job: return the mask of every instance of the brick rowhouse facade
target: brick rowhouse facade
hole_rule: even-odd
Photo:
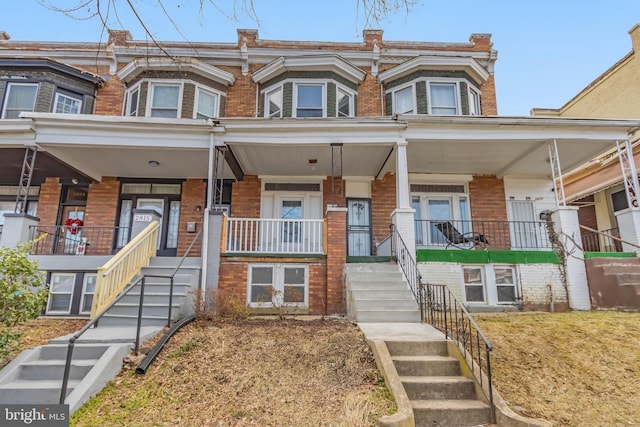
[[[237,30],[237,43],[198,43],[197,52],[192,44],[181,42],[162,42],[162,51],[149,42],[133,40],[129,31],[110,31],[107,45],[61,44],[61,58],[80,58],[83,51],[91,61],[77,59],[73,66],[97,76],[93,113],[100,116],[138,116],[122,119],[123,127],[162,122],[162,117],[143,120],[152,110],[153,84],[180,86],[179,104],[175,118],[191,119],[198,114],[200,90],[217,97],[219,118],[247,119],[256,118],[258,123],[278,123],[279,118],[292,120],[296,115],[294,81],[312,82],[316,79],[323,84],[323,115],[335,121],[339,89],[353,95],[352,117],[376,118],[391,115],[392,92],[406,83],[427,91],[426,78],[466,79],[459,87],[473,86],[480,90],[482,115],[497,115],[497,108],[492,64],[495,56],[489,34],[473,34],[468,43],[442,43],[386,41],[382,30],[364,30],[362,42],[322,42],[261,40],[256,30]],[[304,265],[308,268],[308,312],[314,314],[344,312],[342,274],[347,255],[346,190],[350,175],[330,177],[328,173],[300,177],[286,170],[287,157],[282,157],[282,174],[275,168],[265,172],[260,169],[262,158],[246,160],[251,171],[232,184],[229,216],[233,218],[260,218],[263,180],[276,174],[278,183],[321,182],[326,254],[321,255],[292,257],[287,255],[223,254],[220,261],[219,284],[221,291],[231,292],[247,300],[249,265],[262,263]],[[207,176],[199,176],[187,167],[171,176],[143,176],[152,153],[165,147],[135,146],[147,157],[121,176],[96,176],[89,188],[85,214],[85,227],[116,227],[119,221],[120,181],[149,184],[181,181],[177,256],[183,255],[196,234],[188,231],[188,224],[195,223],[195,232],[201,229],[206,202]],[[357,182],[370,181],[372,233],[372,248],[389,235],[392,214],[396,206],[396,173],[390,172],[383,175],[357,176]],[[493,177],[475,177],[469,186],[473,219],[507,219],[503,182]],[[423,74],[419,66],[385,80],[379,75],[417,57],[439,55],[443,58],[464,57],[486,69],[488,77],[477,78],[459,70],[429,69]],[[41,186],[38,213],[41,225],[56,225],[61,211],[62,186],[56,176],[49,176]],[[271,120],[264,118],[265,93],[282,84],[282,115]],[[114,237],[91,245],[86,253],[110,254],[113,250]],[[280,71],[263,80],[253,78],[270,67],[277,68],[283,60]],[[284,136],[281,141],[272,141],[273,145],[290,143],[301,150],[303,142]],[[189,256],[200,256],[202,245],[198,241]],[[295,59],[314,58],[309,64],[300,65]],[[420,108],[426,108],[426,92],[420,98]],[[8,39],[0,43],[0,49],[11,47]],[[128,136],[134,146],[138,142],[134,133]],[[130,113],[131,102],[137,102],[134,115]],[[29,48],[37,51],[44,48],[31,43]],[[467,94],[459,94],[462,104],[468,100]],[[327,137],[327,145],[341,142]],[[110,144],[109,135],[105,134],[105,146]],[[136,101],[130,100],[137,87]],[[43,54],[56,55],[48,48]],[[175,143],[183,136],[175,133]],[[461,105],[463,114],[470,109]],[[53,111],[45,105],[41,111]],[[165,52],[175,54],[170,60]],[[317,58],[328,58],[327,64]],[[370,143],[363,137],[361,143]]]

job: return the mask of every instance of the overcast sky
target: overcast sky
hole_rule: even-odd
[[[418,0],[407,16],[404,12],[391,15],[378,26],[384,33],[384,39],[439,42],[467,42],[471,33],[491,33],[494,48],[498,51],[495,75],[499,115],[527,116],[533,107],[559,108],[587,85],[632,50],[628,30],[640,21],[640,0],[579,0],[486,0],[482,2],[475,0],[442,1]],[[134,0],[142,19],[156,39],[171,41],[213,41],[236,42],[236,28],[257,28],[261,39],[361,42],[364,23],[362,11],[357,12],[357,0],[254,0],[259,24],[239,11],[238,21],[227,18],[205,0],[203,12],[199,11],[200,0],[161,0],[176,25],[172,24],[156,0]],[[15,41],[92,41],[105,40],[100,22],[96,18],[82,21],[48,10],[41,2],[68,8],[79,4],[80,0],[11,0],[10,9],[6,4],[0,17],[0,31],[6,31]],[[128,29],[136,40],[145,40],[146,34],[131,12],[125,0],[116,0],[118,15],[110,14],[110,27]],[[217,0],[221,9],[226,12],[233,0]],[[86,16],[84,9],[79,15]]]

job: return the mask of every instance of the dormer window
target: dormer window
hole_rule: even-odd
[[[196,98],[195,103],[196,107],[194,110],[194,118],[201,119],[207,119],[211,118],[218,117],[218,95],[211,91],[205,89],[199,86],[196,91]]]
[[[125,111],[125,116],[138,116],[138,110],[140,89],[140,85],[136,85],[136,86],[132,88],[128,91],[126,96]]]
[[[278,118],[282,117],[283,99],[283,90],[281,85],[265,94],[265,116],[271,118]]]
[[[394,104],[394,114],[411,114],[415,113],[414,100],[414,90],[413,85],[409,86],[393,92]]]
[[[57,113],[77,114],[81,113],[82,99],[80,95],[74,94],[67,92],[58,92],[55,97],[54,106],[54,112]]]
[[[152,83],[150,88],[151,96],[150,109],[149,107],[148,117],[178,118],[180,115],[180,84]]]
[[[480,92],[473,88],[469,86],[469,115],[481,115]]]
[[[429,85],[429,97],[428,102],[430,114],[437,115],[455,115],[459,114],[458,103],[458,92],[456,83],[437,83],[431,82]]]
[[[337,97],[336,101],[337,105],[336,109],[337,113],[337,117],[354,117],[354,94],[349,92],[342,88],[337,88]]]
[[[324,84],[296,84],[296,110],[295,117],[322,117],[326,116],[324,109]]]
[[[357,115],[356,107],[358,85],[364,80],[367,73],[337,55],[320,54],[318,55],[282,57],[275,60],[253,73],[252,80],[261,86],[260,116],[267,117],[319,118],[324,117],[352,117]]]
[[[7,89],[7,94],[5,100],[2,118],[9,119],[15,119],[19,118],[20,113],[24,111],[34,111],[35,107],[36,97],[38,90],[38,84],[9,83]]]

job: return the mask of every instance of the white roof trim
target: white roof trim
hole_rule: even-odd
[[[281,57],[271,62],[253,73],[252,78],[255,83],[263,83],[287,71],[332,71],[352,82],[359,83],[363,81],[367,73],[338,55],[330,54],[332,55],[319,55],[288,57]]]
[[[199,75],[213,80],[228,86],[232,85],[235,81],[235,75],[193,58],[136,58],[130,62],[117,73],[118,77],[127,84],[143,72],[149,70],[176,71],[181,71],[192,72]]]
[[[429,56],[419,56],[398,65],[392,68],[379,73],[378,80],[383,83],[397,79],[418,70],[462,70],[467,72],[471,77],[476,79],[480,82],[487,81],[491,74],[473,58],[469,57],[448,57],[427,55]]]

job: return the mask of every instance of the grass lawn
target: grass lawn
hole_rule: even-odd
[[[558,426],[623,426],[640,425],[640,313],[594,311],[590,312],[504,314],[492,315],[473,315],[493,345],[492,366],[495,387],[514,410],[524,415],[547,420]]]
[[[150,425],[269,426],[374,426],[379,416],[392,413],[395,409],[376,370],[373,357],[357,327],[345,321],[319,321],[249,319],[244,321],[202,322],[191,324],[174,336],[145,376],[136,376],[131,365],[72,417],[71,426],[146,426]],[[474,314],[475,318],[494,346],[492,357],[494,384],[508,404],[519,414],[547,420],[558,426],[631,426],[640,424],[640,313],[592,312],[491,314]],[[79,329],[85,321],[38,319],[24,324],[23,347],[42,344],[48,339]]]

